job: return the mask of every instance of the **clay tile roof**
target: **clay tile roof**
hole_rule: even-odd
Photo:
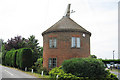
[[[91,33],[82,27],[70,18],[70,17],[65,16],[56,23],[52,26],[42,33],[42,35],[53,32],[80,32],[89,34],[91,37]]]

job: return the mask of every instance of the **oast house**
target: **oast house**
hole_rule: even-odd
[[[49,70],[55,67],[59,67],[62,63],[65,60],[73,58],[79,58],[86,57],[90,56],[90,39],[91,33],[78,24],[70,18],[70,3],[67,8],[67,12],[66,12],[65,16],[61,17],[63,18],[61,19],[52,26],[42,33],[43,39],[43,67],[45,67]]]

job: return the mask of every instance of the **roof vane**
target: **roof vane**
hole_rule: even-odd
[[[68,4],[67,9],[65,15],[65,16],[70,17],[70,5],[72,4]]]
[[[73,10],[71,10],[71,13],[75,13],[75,11]]]

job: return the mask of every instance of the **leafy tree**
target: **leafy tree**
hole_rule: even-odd
[[[36,62],[38,58],[42,57],[42,54],[43,48],[39,46],[38,40],[34,38],[36,37],[33,35],[31,35],[28,39],[27,48],[31,48],[33,51],[33,56],[34,54],[33,59],[33,61]]]
[[[27,39],[20,37],[22,36],[18,36],[10,39],[9,41],[9,38],[6,44],[5,42],[5,49],[8,51],[14,48],[14,49],[18,49],[26,47],[26,43],[29,41]]]
[[[3,55],[4,53],[3,58],[4,60],[4,57],[7,51],[11,51],[9,50],[13,49],[17,50],[15,49],[27,48],[31,48],[33,52],[33,62],[36,62],[38,58],[42,57],[43,51],[43,47],[40,47],[37,38],[36,40],[34,35],[31,36],[27,39],[24,38],[20,36],[16,36],[16,37],[10,39],[9,38],[7,42],[4,42],[3,49],[3,53],[4,51]]]

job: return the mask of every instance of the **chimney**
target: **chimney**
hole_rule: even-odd
[[[68,4],[67,9],[65,15],[66,17],[70,17],[70,5],[72,4]]]

